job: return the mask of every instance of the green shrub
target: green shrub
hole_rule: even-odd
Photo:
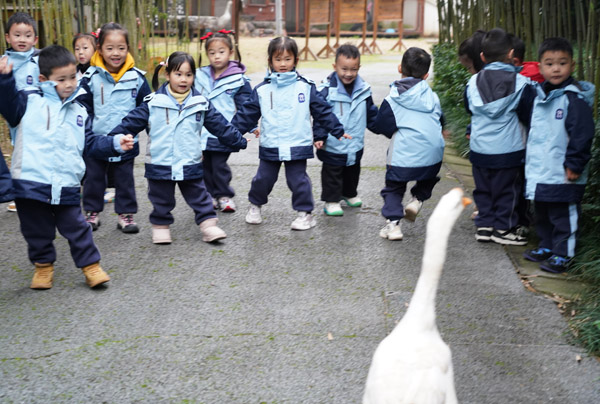
[[[433,90],[438,94],[446,122],[446,127],[451,133],[451,142],[453,147],[457,150],[460,155],[464,156],[468,155],[469,149],[469,142],[465,135],[466,128],[470,121],[470,116],[465,110],[463,98],[466,85],[471,75],[458,61],[457,50],[453,44],[445,43],[434,45],[433,50],[434,69]]]

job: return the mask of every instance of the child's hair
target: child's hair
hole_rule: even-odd
[[[38,62],[41,76],[42,75],[49,78],[55,68],[63,67],[72,64],[75,66],[77,63],[74,55],[65,47],[58,45],[49,45],[41,50],[39,54],[39,58]]]
[[[358,48],[354,45],[347,43],[342,45],[336,50],[335,57],[335,58],[336,63],[340,55],[350,59],[360,59],[360,52]]]
[[[129,50],[128,31],[118,23],[110,22],[103,24],[100,30],[97,41],[97,47],[101,48],[105,40],[107,35],[112,31],[121,31],[121,32],[125,38],[126,43]]]
[[[402,58],[401,65],[402,75],[407,77],[422,78],[428,73],[431,62],[431,56],[423,49],[416,47],[410,47],[404,54]]]
[[[199,47],[201,51],[202,43],[204,40],[206,53],[208,53],[209,45],[216,41],[222,41],[229,47],[230,51],[233,51],[235,47],[235,53],[238,61],[241,63],[241,56],[238,44],[235,40],[235,32],[233,31],[223,29],[219,31],[214,33],[210,32],[204,36],[200,38],[200,45]],[[201,59],[202,56],[200,51],[199,56],[199,67],[202,64]]]
[[[513,58],[519,59],[521,62],[524,61],[525,57],[525,43],[517,36],[513,34],[509,34],[510,37],[512,41],[513,51]]]
[[[94,47],[95,49],[96,45],[96,37],[90,33],[79,33],[74,36],[72,44],[73,48],[75,48],[76,43],[79,39],[84,38],[88,39],[92,44]]]
[[[185,52],[181,51],[175,51],[167,58],[166,62],[161,62],[155,69],[152,80],[152,86],[154,91],[158,90],[159,84],[159,72],[163,66],[167,66],[165,69],[167,73],[171,73],[172,71],[177,70],[186,62],[190,64],[190,69],[195,76],[196,69],[195,62],[192,56]]]
[[[296,43],[292,38],[286,37],[279,37],[272,39],[269,43],[267,53],[268,51],[268,59],[269,67],[272,68],[272,60],[276,55],[281,54],[287,51],[293,55],[295,60],[294,64],[296,65],[298,62],[298,47]]]
[[[16,24],[24,24],[28,25],[32,27],[36,36],[38,35],[37,30],[37,26],[36,22],[31,15],[23,12],[16,12],[9,18],[6,24],[5,31],[7,35],[10,31],[11,27]]]
[[[563,51],[567,53],[573,59],[573,49],[570,43],[567,39],[560,37],[551,37],[553,38],[548,38],[543,41],[540,46],[538,50],[538,57],[540,61],[545,52],[550,51]]]
[[[482,42],[482,51],[487,63],[498,62],[506,62],[507,57],[513,46],[511,38],[507,32],[500,28],[495,28],[487,32]]]
[[[461,43],[458,50],[458,55],[468,57],[471,61],[473,65],[474,70],[478,72],[483,69],[484,63],[481,59],[480,55],[482,50],[481,51],[481,46],[483,39],[487,32],[482,30],[477,30],[468,38]]]

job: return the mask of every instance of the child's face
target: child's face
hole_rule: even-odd
[[[474,66],[472,59],[465,55],[460,55],[458,59],[459,59],[460,64],[464,66],[468,71],[468,72],[472,74],[476,74],[477,72]]]
[[[286,50],[279,53],[274,54],[270,61],[270,64],[273,71],[278,72],[286,72],[293,71],[296,65],[296,60],[293,54]]]
[[[85,64],[89,63],[95,51],[95,47],[90,38],[83,37],[78,39],[75,43],[74,50],[75,55],[79,64]]]
[[[558,85],[565,81],[570,76],[574,70],[575,63],[571,56],[566,51],[547,51],[542,54],[539,67],[540,72],[546,81],[550,82],[553,85]]]
[[[177,70],[173,70],[169,73],[166,74],[167,79],[170,87],[173,92],[181,94],[185,93],[189,91],[194,82],[194,73],[191,69],[191,65],[187,62],[183,62]]]
[[[334,69],[343,84],[347,85],[353,83],[357,77],[360,66],[360,58],[349,58],[341,54],[336,60],[333,66]]]
[[[38,38],[35,34],[35,32],[32,26],[22,23],[13,24],[7,34],[5,34],[5,39],[8,44],[17,52],[27,52],[33,48],[37,42]]]
[[[207,52],[210,64],[217,73],[222,73],[228,66],[232,52],[229,47],[228,44],[221,40],[213,40],[209,45]]]
[[[105,66],[110,73],[118,73],[120,69],[125,62],[127,57],[128,49],[126,39],[122,32],[117,31],[113,31],[107,34],[102,45],[98,51],[104,60]]]
[[[41,74],[39,78],[40,82],[48,81],[52,81],[56,83],[56,90],[61,100],[65,100],[72,95],[78,86],[76,75],[77,71],[75,64],[69,64],[69,65],[53,68],[49,78]]]

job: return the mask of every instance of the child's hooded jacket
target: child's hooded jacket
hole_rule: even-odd
[[[253,130],[261,117],[260,134],[259,159],[273,161],[284,161],[308,159],[313,157],[313,138],[311,116],[327,131],[337,138],[343,137],[344,128],[332,112],[332,108],[327,102],[317,91],[314,83],[301,76],[295,71],[290,72],[271,72],[266,76],[264,81],[254,88],[251,96],[233,118],[232,123],[243,133]]]
[[[591,157],[591,146],[594,135],[594,122],[591,107],[594,101],[594,84],[582,81],[578,82],[570,77],[557,88],[549,89],[549,82],[537,87],[537,96],[533,101],[530,130],[528,135],[525,170],[526,183],[525,194],[527,199],[546,202],[563,202],[576,203],[582,200],[588,173],[587,165]],[[566,167],[581,176],[575,181],[567,180],[565,172]],[[551,90],[547,94],[543,89]]]
[[[164,83],[156,92],[147,96],[141,105],[129,113],[118,126],[111,131],[108,135],[123,134],[137,134],[143,130],[147,130],[149,139],[147,144],[145,164],[145,177],[150,179],[179,181],[203,178],[202,160],[201,133],[203,126],[216,136],[226,145],[237,150],[246,148],[246,139],[212,106],[208,100],[192,87],[190,94],[185,100],[183,104],[178,104],[172,96],[168,94],[168,83]]]
[[[324,163],[341,166],[351,166],[360,162],[364,147],[364,135],[367,127],[374,132],[374,124],[377,113],[377,108],[373,103],[370,85],[358,75],[353,83],[352,93],[348,94],[347,89],[334,71],[323,83],[319,88],[319,92],[331,105],[336,116],[352,139],[346,139],[340,141],[325,131],[316,122],[313,129],[315,140],[325,140],[324,146],[317,151],[317,157]]]
[[[421,79],[409,77],[394,82],[391,87],[390,94],[385,98],[379,110],[376,121],[376,128],[379,132],[392,139],[387,155],[387,165],[386,180],[402,182],[435,178],[440,170],[445,145],[442,134],[443,117],[438,96],[433,92],[427,82]]]
[[[205,96],[211,103],[226,119],[230,121],[246,100],[250,97],[252,90],[248,79],[245,75],[246,67],[238,61],[230,61],[226,70],[215,80],[211,66],[206,66],[197,69],[195,79],[195,86],[201,95]],[[230,152],[235,151],[231,148],[226,146],[219,141],[217,137],[213,135],[205,128],[202,129],[202,143],[203,150],[226,152]]]
[[[81,181],[85,172],[84,154],[97,158],[120,155],[121,150],[119,143],[120,138],[110,138],[94,135],[91,129],[91,122],[85,108],[74,99],[84,92],[80,88],[63,102],[56,91],[54,82],[48,81],[40,83],[40,89],[36,91],[17,91],[14,79],[12,74],[0,75],[0,90],[5,96],[0,99],[0,112],[15,129],[14,149],[11,164],[11,170],[15,198],[32,199],[54,205],[79,205]]]
[[[39,49],[32,48],[27,52],[20,52],[14,51],[11,47],[5,51],[5,56],[8,56],[10,64],[13,64],[13,73],[18,91],[30,87],[37,87],[39,83],[39,78],[40,72],[38,62]]]

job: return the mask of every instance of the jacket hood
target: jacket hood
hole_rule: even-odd
[[[59,96],[56,90],[57,83],[53,81],[47,80],[39,83],[39,87],[45,97],[49,98],[54,100],[61,101]],[[69,102],[73,101],[73,100],[81,95],[87,92],[79,86],[66,100],[62,100],[63,104]]]
[[[574,78],[570,77],[566,80],[565,80],[559,88],[551,89],[546,97],[546,101],[562,95],[566,92],[571,92],[579,94],[588,105],[593,108],[594,101],[595,87],[592,83],[585,81],[576,81]],[[542,89],[547,91],[550,85],[547,81],[541,85]],[[543,99],[544,95],[540,94]]]
[[[293,71],[280,73],[281,72],[276,72],[268,71],[265,80],[277,85],[279,87],[290,85],[297,81],[299,77],[297,71]]]
[[[409,77],[394,82],[391,86],[390,99],[405,108],[416,111],[423,112],[432,112],[434,109],[436,104],[436,100],[433,92],[427,82],[421,79]]]
[[[353,84],[352,94],[348,94],[345,86],[338,76],[336,72],[332,72],[326,79],[329,83],[330,88],[337,88],[338,93],[341,93],[349,95],[352,98],[353,95],[366,87],[370,87],[358,74],[355,80],[352,84]]]
[[[6,50],[6,55],[9,57],[10,61],[13,65],[13,70],[17,70],[23,65],[27,63],[31,62],[31,58],[36,55],[36,50],[37,49],[33,48],[26,52],[19,52],[15,51],[11,48]]]
[[[507,63],[498,62],[495,62],[485,65],[484,69],[470,79],[469,85],[475,87],[470,90],[479,93],[480,100],[473,99],[470,103],[474,106],[481,107],[489,117],[493,119],[506,113],[508,108],[510,108],[519,92],[520,88],[515,88],[519,85],[518,74],[519,68]],[[522,80],[528,80],[524,76]]]

